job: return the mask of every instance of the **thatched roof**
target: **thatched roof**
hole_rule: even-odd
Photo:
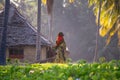
[[[22,45],[35,45],[36,43],[36,36],[37,32],[30,23],[27,23],[29,22],[25,20],[25,19],[18,11],[15,7],[11,5],[10,9],[9,18],[8,24],[7,37],[7,46],[11,46]],[[5,11],[0,11],[0,40],[1,38],[2,29],[3,25],[3,21],[4,17],[3,18],[4,12]],[[43,35],[41,35],[41,39],[42,45],[50,45],[51,43],[50,41],[46,39]],[[0,41],[1,43],[1,39]]]

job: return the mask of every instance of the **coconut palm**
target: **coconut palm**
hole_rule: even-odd
[[[107,40],[107,45],[109,43],[111,38],[115,33],[120,31],[120,0],[102,0],[101,5],[101,11],[100,22],[101,28],[100,26],[99,32],[100,36],[104,37],[107,36],[108,37]],[[96,17],[96,22],[99,23],[97,22],[98,16],[98,12],[100,0],[88,0],[89,2],[89,6],[92,6],[93,8],[94,13]]]
[[[1,40],[0,47],[0,65],[5,65],[6,63],[6,53],[5,55],[6,49],[6,41],[7,29],[8,17],[10,4],[10,0],[5,0],[5,6],[4,19],[3,28]]]
[[[41,40],[40,35],[41,27],[40,23],[41,25],[41,0],[38,0],[38,14],[37,18],[38,16],[37,21],[37,40],[36,49],[37,47],[36,52],[36,61],[40,61],[41,48]]]

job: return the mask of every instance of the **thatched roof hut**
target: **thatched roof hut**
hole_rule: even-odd
[[[10,7],[9,18],[8,24],[7,37],[7,46],[23,45],[35,45],[36,43],[36,34],[37,32],[35,28],[21,15],[15,7],[16,6],[11,5]],[[0,13],[0,38],[2,34],[1,35],[3,28],[3,24],[4,14],[4,10],[1,10]],[[41,39],[42,45],[49,45],[52,43],[41,34]],[[0,41],[1,43],[1,39]]]
[[[11,5],[10,7],[9,14],[9,18],[7,28],[8,26],[7,33],[7,38],[6,43],[7,41],[6,45],[7,47],[6,54],[8,58],[16,59],[17,58],[23,61],[34,62],[36,54],[36,42],[37,30],[23,17],[25,16],[22,16],[14,5]],[[48,51],[50,47],[51,43],[46,37],[45,39],[45,36],[41,34],[41,56],[40,54],[41,60],[44,60],[49,57],[48,55]],[[1,10],[0,13],[0,44],[1,42],[3,28],[4,14],[4,10]]]

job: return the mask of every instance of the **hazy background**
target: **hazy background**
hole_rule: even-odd
[[[88,9],[87,0],[82,0],[81,3],[76,3],[76,5],[72,4],[69,4],[68,7],[62,7],[63,3],[59,0],[55,0],[54,6],[53,21],[53,38],[54,42],[56,39],[56,35],[57,37],[58,32],[62,31],[65,35],[64,37],[70,52],[70,57],[75,61],[81,59],[85,59],[91,61],[93,60],[93,57],[95,49],[95,44],[96,36],[95,38],[96,32],[96,28],[95,17],[92,12],[92,10]]]
[[[53,19],[52,26],[52,33],[53,41],[55,44],[56,37],[59,32],[63,32],[65,36],[64,36],[68,49],[69,47],[70,54],[70,58],[74,61],[81,60],[79,59],[84,59],[90,62],[93,61],[93,57],[95,53],[96,41],[97,26],[95,21],[95,17],[91,8],[88,8],[88,0],[75,0],[72,4],[67,1],[69,0],[54,0],[53,11],[53,16],[52,21]],[[119,59],[120,57],[120,50],[117,45],[118,40],[117,36],[115,36],[113,37],[109,46],[105,47],[105,41],[106,37],[102,38],[103,37],[98,36],[98,48],[97,52],[99,57],[103,56],[108,60],[115,59]],[[17,7],[23,16],[25,16],[26,20],[29,21],[35,28],[37,25],[37,0],[19,0],[18,4],[20,5]],[[46,5],[43,5],[42,3],[41,14],[41,31],[45,36],[49,38],[49,23]]]

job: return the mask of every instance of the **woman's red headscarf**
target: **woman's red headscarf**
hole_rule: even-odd
[[[62,32],[61,31],[58,35],[56,42],[57,46],[61,44],[61,42],[65,41],[64,40],[63,36],[64,36]]]

